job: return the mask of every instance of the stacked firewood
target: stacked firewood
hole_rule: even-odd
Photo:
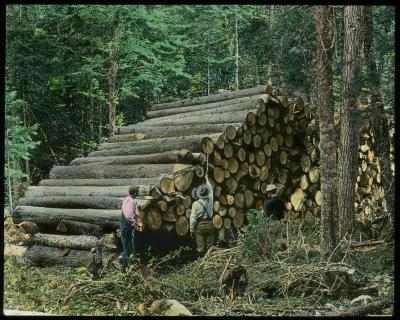
[[[375,139],[374,129],[369,120],[365,120],[360,129],[360,144],[358,152],[359,163],[355,189],[356,193],[356,217],[358,221],[374,220],[379,210],[376,209],[385,209],[384,195],[384,190],[382,184],[382,174],[379,159],[375,154],[374,147]]]

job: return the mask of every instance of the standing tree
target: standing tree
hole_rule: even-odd
[[[322,197],[321,206],[321,237],[320,250],[323,255],[330,254],[336,245],[338,232],[337,227],[336,169],[336,141],[334,127],[334,114],[333,93],[332,70],[332,54],[334,43],[333,12],[332,7],[328,6],[317,6],[315,10],[316,33],[317,39],[317,86],[319,123],[320,139],[319,143],[320,157],[320,176]]]
[[[111,46],[110,61],[110,65],[108,73],[109,91],[109,121],[108,132],[109,136],[112,136],[115,125],[116,115],[116,107],[117,103],[116,94],[116,84],[117,68],[118,68],[117,64],[118,28],[118,14],[116,11],[113,16],[112,27]]]
[[[340,238],[351,236],[354,221],[355,207],[355,179],[357,171],[357,159],[358,139],[356,121],[357,123],[357,101],[360,91],[360,83],[359,79],[363,29],[362,31],[362,20],[363,6],[345,6],[344,11],[344,58],[342,94],[343,99],[340,110],[340,143],[338,165],[338,200],[339,212]]]
[[[367,71],[369,75],[371,86],[370,94],[371,100],[371,106],[378,116],[373,118],[378,121],[377,122],[374,129],[377,130],[376,145],[376,152],[381,156],[382,176],[382,180],[388,212],[394,215],[394,185],[393,176],[391,168],[390,155],[390,139],[388,118],[385,111],[381,91],[381,84],[375,61],[375,54],[373,46],[373,31],[372,8],[371,6],[364,6],[364,56],[366,63]]]

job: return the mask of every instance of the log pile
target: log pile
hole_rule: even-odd
[[[358,152],[359,158],[359,163],[356,186],[355,188],[356,194],[356,217],[358,221],[373,220],[377,212],[376,208],[384,208],[384,190],[382,184],[382,175],[381,166],[378,158],[375,154],[374,148],[375,138],[374,131],[369,121],[365,121],[360,128],[360,144]]]
[[[30,186],[13,213],[14,224],[26,221],[35,223],[42,234],[72,236],[82,235],[99,237],[108,233],[118,234],[121,203],[131,185],[139,186],[139,218],[145,230],[152,232],[162,230],[189,239],[189,219],[192,203],[196,200],[195,188],[204,181],[206,171],[214,188],[214,213],[213,222],[221,240],[231,236],[246,223],[245,213],[252,208],[262,209],[267,185],[273,182],[279,186],[279,195],[285,202],[288,213],[300,217],[310,214],[319,216],[321,201],[317,131],[313,109],[299,97],[290,98],[266,85],[239,91],[157,105],[147,113],[148,119],[133,125],[115,128],[114,135],[86,157],[74,159],[69,166],[56,166],[50,171],[49,178],[41,181],[38,186]],[[367,215],[373,208],[369,202],[383,201],[383,190],[380,184],[380,169],[378,160],[373,151],[373,133],[367,124],[361,133],[359,174],[357,180],[357,213]],[[42,244],[37,237],[31,237],[31,243]],[[67,248],[72,241],[64,241]]]
[[[129,186],[134,185],[139,187],[139,218],[145,229],[149,231],[164,230],[182,236],[188,236],[190,208],[193,201],[193,189],[204,180],[206,157],[202,150],[203,138],[215,142],[224,131],[230,132],[240,126],[250,110],[255,111],[259,96],[266,92],[266,85],[234,92],[153,106],[153,110],[148,112],[148,120],[134,125],[115,128],[115,134],[86,157],[74,159],[68,166],[54,166],[49,174],[49,179],[42,180],[39,185],[29,187],[13,213],[13,222],[17,224],[24,222],[36,223],[40,236],[31,236],[22,241],[9,241],[14,244],[37,245],[85,251],[89,249],[88,245],[81,248],[71,247],[72,242],[69,237],[96,237],[97,241],[84,239],[83,243],[103,246],[101,238],[108,234],[118,235],[120,210],[123,198],[127,195]],[[52,254],[56,251],[43,249],[41,255]],[[55,243],[54,237],[60,237]]]

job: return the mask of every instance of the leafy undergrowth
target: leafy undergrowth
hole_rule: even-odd
[[[92,281],[85,268],[50,267],[38,268],[22,264],[11,258],[6,258],[4,262],[4,308],[70,315],[139,315],[139,304],[144,303],[146,305],[159,298],[176,299],[191,310],[194,315],[322,315],[326,312],[362,305],[364,300],[370,302],[393,294],[393,246],[388,245],[379,247],[372,251],[345,253],[332,257],[332,262],[321,261],[315,253],[312,259],[309,252],[293,251],[274,260],[247,260],[237,255],[237,248],[223,249],[215,249],[206,256],[195,261],[171,268],[169,272],[165,272],[166,262],[161,263],[152,262],[144,269],[134,261],[131,270],[124,274],[118,271],[104,272],[99,281]],[[244,290],[233,299],[229,298],[221,289],[218,280],[226,263],[233,254],[232,265],[242,264],[247,271],[248,282]],[[349,285],[348,276],[356,277],[365,286],[371,286],[371,291],[358,293]],[[383,311],[383,314],[392,314],[392,307]],[[362,299],[354,299],[363,295]]]

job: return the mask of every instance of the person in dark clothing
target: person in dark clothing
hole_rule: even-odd
[[[281,199],[277,197],[277,193],[278,189],[276,185],[272,184],[269,184],[266,189],[267,193],[267,198],[264,199],[264,213],[266,217],[268,217],[272,216],[273,221],[274,220],[281,220],[284,218],[285,214],[285,207],[284,203]]]

